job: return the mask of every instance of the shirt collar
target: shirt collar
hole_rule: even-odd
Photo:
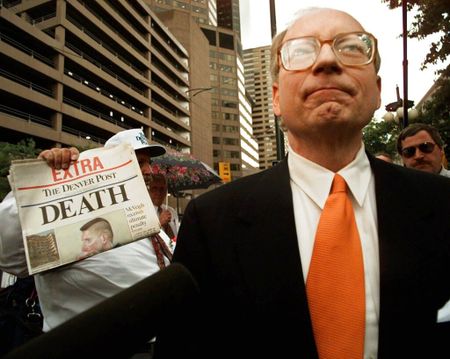
[[[329,194],[335,173],[297,154],[291,149],[289,149],[288,164],[290,175],[290,179],[306,193],[322,210]],[[362,206],[365,199],[372,174],[371,173],[370,164],[366,154],[363,142],[353,161],[339,171],[338,172],[346,181],[350,190],[359,206]]]

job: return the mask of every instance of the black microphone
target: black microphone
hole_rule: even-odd
[[[6,354],[2,359],[14,359],[85,358],[100,355],[109,358],[128,358],[147,343],[151,338],[170,331],[174,321],[182,320],[185,314],[197,305],[199,290],[196,282],[189,271],[182,264],[174,263],[147,278],[62,324],[54,329],[31,340]]]

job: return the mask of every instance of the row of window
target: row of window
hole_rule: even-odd
[[[222,132],[235,133],[239,133],[239,128],[238,126],[224,125],[216,124],[212,124],[212,128],[213,132],[220,132],[222,129]]]
[[[221,142],[225,145],[233,145],[238,146],[239,144],[239,140],[238,138],[234,138],[218,137],[213,136],[212,142],[214,143],[212,144],[221,144]]]
[[[212,119],[218,120],[219,119],[227,120],[238,121],[239,119],[239,115],[237,114],[222,112],[212,111]]]
[[[222,72],[235,73],[235,71],[234,66],[227,65],[221,64],[216,63],[218,62],[210,62],[210,64],[209,66],[211,70],[218,70]]]
[[[228,151],[226,150],[222,151],[214,149],[213,152],[213,157],[221,157],[221,154],[223,154],[223,157],[226,158],[239,159],[240,157],[240,152],[238,151]]]

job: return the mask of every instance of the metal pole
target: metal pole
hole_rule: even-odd
[[[279,123],[279,118],[274,114],[275,122],[275,136],[276,140],[277,158],[278,161],[282,160],[285,156],[284,149],[285,146],[284,141],[284,136],[283,132],[280,128]],[[271,33],[272,38],[277,34],[276,25],[276,17],[275,4],[275,0],[269,0],[270,4],[270,11]]]
[[[402,10],[403,44],[403,128],[408,127],[408,70],[407,47],[407,0],[402,0]]]
[[[276,34],[277,30],[276,29],[276,19],[275,4],[275,0],[269,0],[270,2],[270,14],[271,32],[271,37],[273,38]]]

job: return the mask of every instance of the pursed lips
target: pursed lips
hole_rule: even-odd
[[[342,92],[346,93],[351,96],[352,96],[354,92],[350,87],[346,86],[338,85],[340,86],[333,85],[329,85],[331,86],[326,86],[314,87],[305,91],[305,98],[317,93],[324,93],[324,94],[328,93],[332,94],[333,93],[338,93]]]

